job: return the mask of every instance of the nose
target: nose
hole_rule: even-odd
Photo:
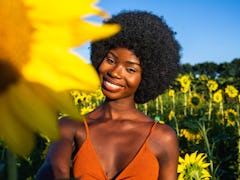
[[[114,67],[108,71],[108,75],[111,77],[115,78],[119,78],[117,79],[121,78],[122,74],[122,67],[119,65],[118,65]]]

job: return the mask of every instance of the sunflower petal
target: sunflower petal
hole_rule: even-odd
[[[50,107],[48,108],[55,112],[58,112],[69,115],[72,118],[76,120],[83,120],[83,118],[80,114],[77,107],[74,104],[72,96],[71,97],[70,92],[66,91],[62,92],[55,92],[48,88],[40,84],[36,83],[31,83],[31,90],[38,95],[41,100],[45,102],[46,106]]]
[[[74,27],[75,31],[73,31],[74,37],[75,39],[76,37],[76,41],[83,42],[100,40],[113,35],[120,31],[120,26],[116,24],[104,24],[100,25],[84,21],[80,21],[82,22],[77,24]]]
[[[61,0],[60,2],[54,1],[43,0],[39,1],[31,0],[24,0],[24,1],[29,7],[33,8],[33,11],[30,11],[30,17],[35,18],[33,19],[38,19],[50,21],[55,21],[60,20],[62,21],[68,19],[84,17],[88,15],[98,15],[103,17],[107,17],[109,15],[97,7],[93,5],[97,2],[99,1],[95,0]]]
[[[50,139],[55,140],[59,137],[59,132],[57,122],[57,117],[56,112],[50,110],[34,92],[29,88],[29,84],[23,81],[20,81],[20,82],[16,84],[9,88],[9,91],[8,91],[6,96],[8,97],[9,105],[11,109],[16,115],[19,119],[19,121],[27,127],[33,130],[34,131],[38,131],[48,136]]]
[[[190,155],[190,162],[194,162],[196,158],[197,152],[196,150],[195,152]]]
[[[24,6],[22,2],[23,1],[10,0],[4,1],[6,0],[1,0],[0,3],[0,61],[5,60],[11,63],[15,66],[15,68],[20,69],[29,59],[28,53],[29,49],[29,44],[31,40],[31,33],[32,29],[24,10]]]
[[[6,97],[2,96],[0,98],[0,110],[1,118],[0,135],[6,143],[8,148],[13,152],[19,155],[23,156],[27,155],[33,150],[35,143],[35,141],[34,132],[26,126],[20,121],[16,121],[16,117],[14,116],[14,112],[10,111],[6,105],[8,101]]]
[[[210,173],[206,170],[204,168],[202,171],[203,176],[202,174],[201,178],[206,178],[211,177]]]
[[[38,48],[34,60],[28,63],[22,70],[22,72],[26,79],[32,82],[40,83],[44,85],[49,88],[53,89],[55,91],[60,91],[76,89],[92,91],[96,90],[100,84],[98,75],[93,66],[85,62],[80,60],[76,55],[70,53],[66,53],[63,49],[59,48],[54,49],[51,47],[46,47],[43,49]],[[48,53],[49,48],[54,52]],[[42,61],[39,60],[42,59]]]
[[[43,46],[48,45],[54,45],[55,47],[59,47],[59,46],[68,48],[73,47],[79,46],[89,41],[93,41],[108,37],[116,33],[120,30],[120,26],[116,24],[97,24],[80,20],[76,20],[78,21],[71,21],[71,23],[56,24],[50,27],[49,29],[49,24],[39,24],[36,26],[38,30],[34,34],[33,40],[39,45],[39,43],[43,44]]]
[[[180,165],[178,165],[177,172],[180,173],[184,171],[185,167],[186,166]]]

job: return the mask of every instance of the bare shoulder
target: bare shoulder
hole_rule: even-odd
[[[149,148],[150,148],[152,152],[158,160],[160,167],[161,167],[159,171],[159,179],[176,179],[177,175],[177,168],[179,152],[177,136],[176,133],[173,128],[165,124],[157,124],[157,125],[154,132],[153,132],[149,142]]]
[[[156,126],[155,132],[154,133],[154,137],[158,139],[154,139],[156,140],[160,140],[164,143],[175,143],[173,142],[177,141],[177,136],[175,130],[173,128],[166,124],[162,124],[158,123]]]
[[[63,138],[66,137],[72,137],[76,138],[84,139],[85,135],[85,129],[83,121],[83,119],[81,120],[77,120],[73,119],[70,117],[62,117],[61,119],[60,117],[58,124],[59,122],[60,133]]]
[[[73,126],[78,124],[84,120],[82,119],[83,120],[78,119],[74,119],[68,116],[64,116],[60,118],[59,119],[59,125],[62,126],[60,125],[65,126]]]
[[[158,157],[160,157],[171,154],[171,152],[176,151],[177,153],[178,149],[178,141],[176,133],[174,129],[168,125],[158,123],[150,139],[149,145],[154,154]]]

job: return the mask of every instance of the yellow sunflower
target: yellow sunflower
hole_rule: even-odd
[[[224,124],[224,119],[223,121],[224,115],[225,114],[221,112],[223,111],[218,111],[216,112],[217,120],[220,120],[218,121],[222,124]]]
[[[227,85],[227,87],[225,89],[225,93],[231,98],[235,98],[238,94],[238,90],[232,85]]]
[[[197,109],[201,106],[202,102],[203,101],[201,96],[197,93],[193,93],[190,97],[189,95],[188,102],[189,104],[192,108]]]
[[[189,141],[196,142],[194,143],[199,144],[202,138],[202,136],[201,132],[196,132],[198,133],[191,132],[187,129],[181,129],[180,132],[180,136],[183,137],[184,137]]]
[[[217,82],[213,80],[209,80],[207,83],[207,86],[210,91],[214,91],[217,90],[218,86]]]
[[[197,154],[197,151],[195,151],[195,152],[189,155],[190,154],[186,153],[184,159],[181,157],[179,157],[178,172],[179,173],[178,180],[192,180],[190,179],[199,180],[209,180],[211,176],[207,168],[210,164],[210,163],[203,162],[207,156],[206,154],[202,153]]]
[[[175,90],[173,89],[169,89],[168,94],[171,98],[172,97],[175,95]]]
[[[106,13],[93,5],[98,1],[96,0],[70,0],[54,1],[42,0],[38,1],[34,0],[0,0],[0,7],[0,87],[0,110],[1,116],[0,137],[12,151],[20,155],[24,155],[29,154],[34,146],[34,133],[39,132],[43,133],[53,140],[58,138],[58,131],[56,117],[57,112],[61,112],[70,114],[79,118],[78,112],[74,108],[68,90],[77,89],[89,91],[96,90],[99,85],[99,81],[98,76],[93,67],[81,58],[70,52],[70,48],[77,47],[88,41],[96,40],[110,36],[119,31],[119,25],[99,25],[88,22],[83,19],[87,16],[94,15],[106,17]]]
[[[175,111],[171,110],[168,116],[169,121],[170,121],[174,120],[175,116]]]
[[[220,90],[216,91],[213,95],[213,101],[217,103],[219,103],[223,101],[222,90]]]
[[[203,74],[201,75],[200,75],[199,79],[202,81],[207,81],[208,79],[207,75]]]
[[[84,92],[76,90],[71,91],[71,94],[73,98],[74,104],[77,105],[80,112],[80,114],[84,115],[84,114],[88,113],[94,109],[104,100],[104,96],[100,88],[99,87],[96,91],[90,92]]]
[[[189,91],[190,90],[191,80],[190,76],[188,75],[184,75],[180,76],[178,79],[177,77],[177,81],[179,81],[181,85],[181,91],[185,93]]]
[[[237,112],[233,109],[228,109],[224,111],[224,115],[226,120],[226,126],[235,126],[236,124]]]

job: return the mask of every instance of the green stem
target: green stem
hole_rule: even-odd
[[[184,93],[184,114],[186,117],[187,113],[187,93]]]
[[[220,109],[222,121],[224,122],[224,115],[223,102],[220,102]]]
[[[208,119],[210,122],[211,118],[212,106],[212,92],[211,90],[209,94],[210,96],[209,108]]]
[[[155,101],[156,114],[159,115],[159,97],[157,97]]]
[[[174,117],[176,129],[177,136],[180,137],[179,129],[178,122],[178,121],[175,115],[174,116]]]
[[[7,154],[7,172],[8,180],[17,180],[17,172],[16,159],[16,155],[11,152],[8,149]]]
[[[175,95],[173,95],[172,98],[172,108],[175,113]]]
[[[212,156],[213,155],[212,152],[208,138],[207,134],[209,129],[206,129],[204,121],[203,124],[199,123],[198,124],[200,128],[200,130],[204,139],[204,140],[206,147],[207,152],[210,162],[210,172],[212,176],[213,180],[215,176],[214,175],[214,169],[213,165]],[[213,145],[214,147],[214,144]],[[213,150],[213,147],[212,148]]]
[[[160,94],[159,99],[160,107],[161,115],[163,115],[163,103],[162,96]]]
[[[147,103],[144,103],[144,112],[147,116],[148,111],[148,107]]]

